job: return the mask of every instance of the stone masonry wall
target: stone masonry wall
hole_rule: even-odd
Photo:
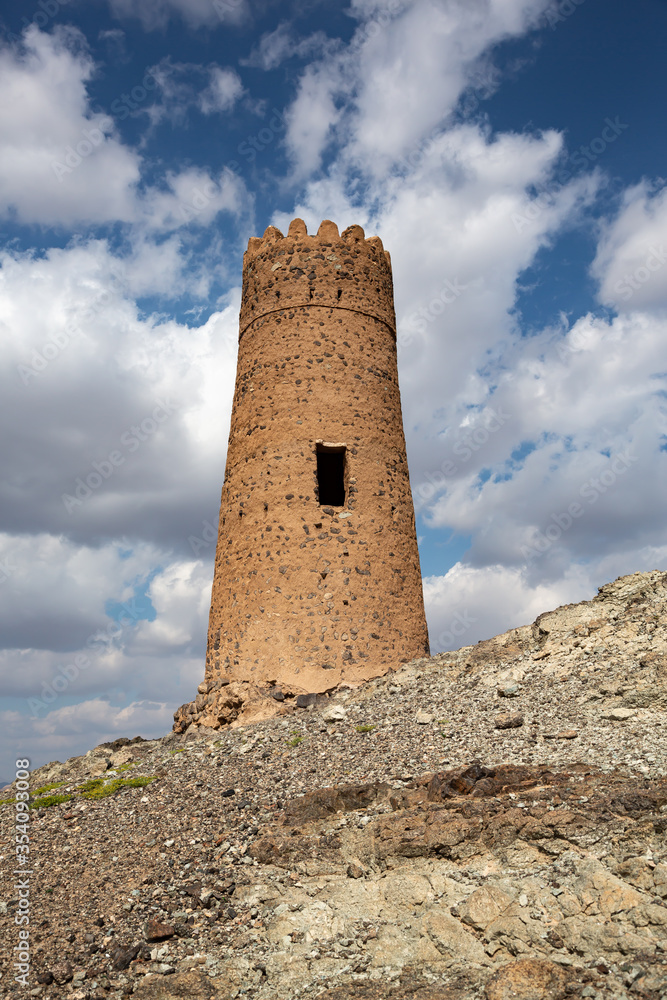
[[[271,226],[262,239],[251,239],[244,261],[239,355],[225,478],[222,495],[209,630],[205,687],[226,679],[262,685],[281,684],[286,690],[316,692],[374,677],[429,650],[398,384],[391,264],[379,238],[364,239],[363,229],[353,225],[340,237],[335,223],[323,222],[316,236],[307,236],[304,222],[293,220],[287,238]],[[317,497],[316,442],[346,445],[345,507],[321,506]]]

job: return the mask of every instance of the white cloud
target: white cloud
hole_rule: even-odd
[[[664,310],[667,305],[667,187],[663,185],[652,187],[644,181],[625,192],[621,208],[617,216],[604,227],[592,271],[600,283],[600,301],[622,312],[641,310]]]
[[[538,615],[566,604],[593,599],[599,587],[623,575],[667,568],[667,543],[661,546],[649,545],[601,556],[584,564],[569,562],[557,579],[538,581],[521,568],[490,563],[481,567],[456,563],[444,576],[432,576],[424,579],[424,594],[432,653],[461,648],[506,632],[513,628],[531,624]]]
[[[552,177],[567,148],[558,131],[494,134],[483,119],[461,123],[450,114],[482,64],[493,88],[492,46],[534,24],[547,0],[381,3],[356,1],[351,10],[360,22],[352,44],[295,39],[288,25],[264,38],[248,63],[270,70],[311,47],[317,58],[304,69],[288,117],[287,145],[306,188],[296,212],[276,215],[278,225],[300,213],[314,232],[323,217],[381,234],[394,264],[403,408],[413,487],[427,524],[473,536],[470,551],[450,572],[424,581],[433,648],[471,642],[527,622],[560,603],[591,597],[596,587],[619,574],[666,564],[667,540],[662,509],[667,473],[660,435],[667,433],[661,358],[666,333],[664,271],[643,282],[618,318],[588,316],[527,335],[514,312],[523,272],[565,227],[581,223],[604,178],[586,173],[559,188]],[[97,653],[99,666],[81,674],[27,732],[40,754],[89,748],[92,734],[133,735],[133,726],[168,728],[173,708],[192,695],[203,668],[213,543],[234,379],[239,290],[233,289],[200,327],[139,312],[136,295],[179,295],[188,286],[204,293],[217,259],[193,276],[184,242],[223,211],[238,219],[249,211],[250,198],[235,174],[187,167],[135,194],[141,160],[107,130],[106,141],[135,168],[111,196],[98,192],[85,210],[93,221],[110,211],[133,224],[130,248],[121,256],[101,240],[33,255],[5,255],[0,273],[0,385],[8,424],[0,438],[7,553],[17,550],[25,579],[6,609],[8,625],[18,628],[28,589],[46,607],[52,587],[63,591],[43,629],[63,639],[40,650],[6,650],[1,661],[17,698],[51,681],[77,644],[65,640],[97,619],[115,590],[155,570],[148,590],[158,617],[131,627]],[[5,49],[1,66],[31,83],[18,133],[28,151],[41,147],[26,125],[50,113],[53,88],[68,128],[92,120],[85,91],[92,65],[71,37],[34,35],[34,54],[23,61]],[[643,267],[643,250],[664,232],[665,192],[645,184],[628,193],[616,218],[602,226],[594,269],[603,303],[615,303],[625,270]],[[182,112],[200,100],[200,110],[222,110],[241,95],[233,71],[217,69],[218,92],[164,87],[157,114]],[[69,514],[61,500],[116,450],[124,460]],[[203,24],[212,7],[173,1],[141,7],[151,28],[176,13]],[[41,211],[16,173],[0,168],[19,214]],[[50,200],[46,217],[70,222],[78,211],[63,197]],[[174,401],[169,419],[151,428],[157,399]],[[11,709],[3,739],[14,738],[26,713]],[[131,551],[137,566],[121,565],[118,544]],[[628,448],[633,458],[624,472],[612,465]],[[115,10],[136,13],[124,0],[116,0]],[[126,434],[140,442],[134,451],[122,443]],[[143,441],[132,430],[150,425]],[[37,577],[50,552],[43,583]],[[566,513],[576,501],[584,513]]]
[[[432,576],[424,579],[424,595],[432,653],[460,648],[520,626],[529,624],[541,613],[554,609],[564,603],[592,599],[597,587],[591,583],[591,575],[579,567],[571,567],[558,582],[533,584],[517,569],[500,565],[486,565],[482,569],[456,563],[444,576]]]
[[[203,518],[215,513],[222,476],[235,372],[239,293],[237,289],[204,324],[192,327],[159,317],[142,317],[132,295],[160,284],[156,266],[165,258],[159,247],[154,261],[148,244],[139,245],[127,259],[112,254],[102,240],[63,249],[53,249],[42,257],[4,255],[0,271],[1,385],[6,425],[0,436],[4,477],[1,489],[5,530],[20,533],[41,531],[95,544],[110,538],[153,539],[156,544],[175,546],[192,554],[186,538],[200,529]],[[107,472],[112,451],[118,453],[112,473],[98,481],[97,463]],[[76,499],[65,504],[63,494]]]
[[[122,143],[109,116],[91,112],[86,85],[95,69],[79,31],[58,27],[49,35],[31,26],[24,35],[25,51],[7,45],[0,50],[0,87],[6,96],[0,111],[0,200],[5,217],[19,222],[69,227],[114,222],[163,231],[191,224],[207,226],[220,211],[238,217],[252,203],[242,179],[224,168],[216,177],[204,168],[192,167],[173,172],[140,190],[142,159],[137,151]],[[179,72],[189,68],[166,63],[146,74],[162,92],[162,101],[139,107],[137,114],[146,111],[156,120],[167,114],[184,116],[189,106],[199,103],[206,114],[230,109],[243,91],[235,71],[212,66],[205,71],[210,83],[203,91],[180,79]],[[163,255],[171,250],[169,273],[175,274],[174,245],[163,249]],[[131,115],[127,106],[116,107],[120,118]]]
[[[298,177],[305,177],[318,170],[328,142],[332,140],[334,127],[341,117],[343,112],[336,106],[336,100],[345,94],[346,86],[339,68],[335,63],[327,63],[323,65],[307,67],[300,80],[298,94],[285,116],[287,120],[286,145],[295,163],[295,172]]]
[[[432,484],[429,506],[431,523],[475,536],[467,561],[477,565],[528,566],[533,577],[554,578],[570,563],[653,544],[667,544],[661,498],[667,485],[667,452],[659,450],[667,438],[667,409],[664,405],[664,345],[667,323],[637,314],[608,321],[587,316],[578,321],[566,336],[544,336],[529,342],[518,340],[504,351],[501,369],[489,372],[484,405],[505,416],[500,425],[487,432],[484,411],[477,410],[471,422],[467,391],[445,404],[439,444],[431,468],[416,476],[415,493],[420,496],[419,480]],[[527,441],[533,450],[523,458],[511,459]],[[488,391],[489,381],[497,385],[492,396]],[[476,440],[469,432],[476,427],[480,433]],[[576,504],[574,518],[567,512]]]
[[[326,51],[332,52],[339,46],[336,41],[328,38],[322,31],[315,32],[300,40],[289,23],[283,22],[273,31],[265,33],[248,58],[239,60],[241,64],[260,68],[266,71],[274,70],[285,61],[295,56],[301,58],[322,54]]]
[[[134,584],[146,579],[158,558],[156,547],[139,544],[126,556],[121,555],[121,547],[118,543],[95,548],[78,545],[64,538],[46,534],[15,536],[1,534],[0,539],[0,561],[7,569],[0,607],[0,628],[6,648],[64,651],[71,649],[72,641],[84,644],[85,640],[108,621],[104,603],[110,599],[127,599],[130,595]],[[104,579],[104,588],[90,586],[97,579]]]
[[[185,169],[177,174],[167,173],[163,188],[154,187],[148,190],[142,203],[140,220],[147,228],[165,231],[173,230],[185,225],[208,226],[221,211],[239,217],[248,207],[247,191],[243,179],[228,168],[223,168],[217,177],[213,177],[207,170],[193,167]]]
[[[199,106],[203,114],[223,113],[230,111],[243,93],[243,87],[240,77],[233,69],[211,66],[210,71],[210,79],[208,87],[199,94]]]
[[[109,0],[112,11],[119,18],[139,18],[146,30],[163,29],[173,16],[180,17],[190,28],[198,28],[204,26],[213,27],[219,24],[238,24],[247,17],[249,10],[247,0],[142,0],[139,4],[134,0]]]
[[[112,740],[115,735],[134,729],[138,731],[148,729],[161,735],[169,725],[172,714],[164,703],[156,702],[131,703],[123,707],[115,707],[100,698],[68,706],[64,706],[51,712],[48,716],[35,724],[36,735],[45,735],[98,737],[99,732],[109,734]]]
[[[145,738],[158,738],[171,728],[173,710],[170,704],[147,699],[123,705],[114,705],[104,698],[86,700],[74,705],[57,708],[43,719],[33,724],[26,724],[25,714],[14,710],[0,711],[0,759],[7,762],[6,771],[0,774],[0,781],[14,778],[13,762],[18,757],[28,757],[32,769],[54,759],[65,760],[73,756],[83,755],[94,746],[125,736],[141,735]]]
[[[50,36],[30,26],[24,34],[25,52],[20,52],[16,47],[4,46],[0,51],[0,88],[4,96],[0,112],[0,201],[5,215],[24,223],[75,224],[79,221],[104,222],[112,220],[129,221],[134,215],[135,187],[139,179],[140,160],[137,154],[122,144],[115,135],[110,118],[90,111],[85,84],[94,70],[83,39],[76,29],[57,26]]]
[[[200,647],[204,642],[210,608],[212,575],[209,559],[206,565],[199,561],[173,563],[157,576],[151,583],[148,593],[158,615],[153,622],[144,621],[132,637],[132,653],[155,656],[173,656],[178,650],[182,651],[193,645]],[[214,544],[210,543],[203,551],[211,558],[214,551]],[[196,537],[201,538],[201,531]]]
[[[348,48],[306,68],[301,78],[298,93],[288,113],[289,126],[286,141],[298,177],[316,170],[329,143],[337,137],[341,158],[380,178],[395,163],[420,147],[427,135],[440,128],[477,71],[480,57],[496,42],[523,33],[538,20],[549,0],[481,0],[443,4],[430,0],[417,0],[410,4],[354,2],[351,12],[361,21]],[[288,45],[281,34],[273,41],[280,56]]]

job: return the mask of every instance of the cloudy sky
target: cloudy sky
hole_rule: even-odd
[[[192,697],[203,670],[214,544],[233,389],[242,255],[249,237],[301,215],[312,233],[324,217],[379,234],[392,255],[399,331],[399,370],[432,650],[456,648],[530,621],[541,611],[594,596],[597,587],[623,573],[667,567],[666,490],[667,187],[664,178],[665,0],[634,0],[631,19],[621,0],[353,0],[349,3],[252,0],[15,0],[0,23],[0,347],[1,409],[0,558],[0,779],[10,779],[16,755],[40,763],[82,752],[104,739],[167,732],[175,707]]]

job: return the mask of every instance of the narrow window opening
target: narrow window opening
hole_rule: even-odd
[[[346,447],[342,445],[327,445],[319,442],[316,446],[317,452],[317,470],[318,500],[320,505],[328,505],[336,507],[341,507],[345,505],[345,467]]]
[[[309,297],[312,301],[313,297],[314,291],[312,287],[309,290]]]
[[[337,291],[337,300],[340,301],[342,294],[342,290],[340,287]]]

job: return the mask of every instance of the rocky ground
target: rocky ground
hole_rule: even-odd
[[[473,1000],[554,1000],[570,997],[658,1000],[667,994],[667,573],[626,576],[604,587],[594,600],[541,615],[534,624],[472,647],[415,662],[362,687],[313,698],[272,696],[278,715],[216,731],[196,726],[154,741],[120,741],[31,773],[31,974],[27,990],[12,981],[12,950],[17,944],[12,801],[0,808],[1,993],[78,1000],[135,995],[139,1000],[316,997],[328,1000]],[[50,806],[47,796],[68,797]]]

